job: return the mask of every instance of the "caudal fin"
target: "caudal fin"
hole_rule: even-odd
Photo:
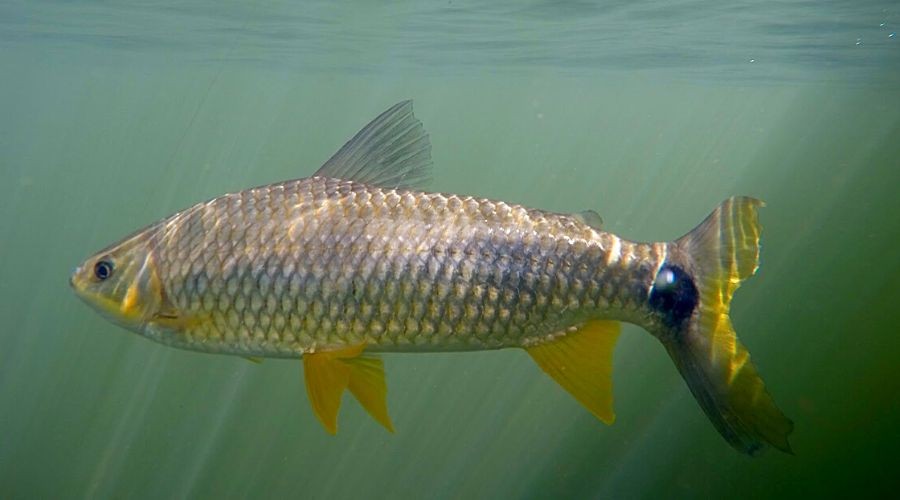
[[[729,317],[729,308],[733,293],[742,281],[754,274],[758,267],[760,227],[756,211],[764,204],[759,200],[747,197],[734,197],[725,201],[696,228],[674,243],[687,261],[698,292],[698,303],[690,317],[664,344],[693,394],[711,421],[726,440],[738,450],[751,455],[757,454],[768,444],[787,453],[793,453],[787,439],[794,425],[776,406],[752,362],[748,351],[738,340]]]

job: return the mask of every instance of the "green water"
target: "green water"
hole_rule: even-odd
[[[900,410],[900,39],[900,10],[895,2],[747,3],[657,2],[400,3],[378,6],[258,1],[251,4],[190,3],[114,6],[103,3],[2,3],[0,12],[0,498],[357,498],[552,498],[769,497],[887,495],[897,484]],[[324,433],[307,404],[298,360],[251,364],[243,359],[170,350],[115,327],[78,302],[66,283],[70,272],[84,257],[134,229],[202,199],[242,188],[310,174],[360,127],[390,104],[410,97],[433,140],[436,190],[487,196],[558,211],[598,210],[610,231],[637,240],[672,239],[687,231],[728,195],[746,194],[765,199],[762,268],[735,296],[733,320],[774,397],[797,427],[791,439],[796,457],[772,451],[752,459],[733,451],[709,424],[656,339],[635,327],[625,328],[615,355],[616,424],[608,428],[596,420],[517,350],[453,355],[385,355],[389,388],[388,402],[397,432],[390,436],[349,399],[345,401],[337,437]]]

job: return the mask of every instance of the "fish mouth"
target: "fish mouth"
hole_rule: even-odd
[[[123,316],[119,302],[99,294],[95,293],[85,286],[84,280],[79,278],[79,274],[76,272],[69,279],[70,284],[76,296],[93,310],[108,321],[129,328],[132,322],[127,317]]]
[[[77,295],[83,299],[87,288],[83,274],[84,265],[79,265],[74,268],[68,279],[69,285]]]
[[[109,301],[102,298],[91,292],[88,284],[82,274],[84,265],[75,268],[69,278],[69,285],[77,297],[91,307],[105,316],[110,314],[110,309],[116,309]]]

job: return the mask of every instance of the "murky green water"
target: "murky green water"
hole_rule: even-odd
[[[900,258],[900,39],[900,11],[894,2],[769,3],[541,2],[479,4],[455,1],[371,6],[272,2],[233,5],[205,2],[115,7],[100,3],[3,3],[0,10],[0,498],[455,497],[605,498],[834,496],[885,493],[896,483],[900,412]],[[67,287],[68,272],[87,255],[146,223],[221,192],[309,174],[372,116],[407,97],[432,135],[436,190],[476,194],[558,211],[598,210],[610,230],[633,239],[670,239],[686,232],[730,194],[749,194],[765,200],[762,269],[735,296],[733,320],[777,402],[795,422],[794,457],[772,452],[752,460],[733,451],[709,424],[656,339],[636,328],[626,328],[615,354],[616,425],[601,425],[518,350],[452,355],[385,355],[395,435],[389,435],[348,400],[335,438],[324,433],[307,404],[299,362],[246,360],[171,350],[117,328],[82,305]]]

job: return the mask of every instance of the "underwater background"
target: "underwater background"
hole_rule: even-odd
[[[0,1],[0,498],[292,498],[547,498],[887,496],[900,484],[900,72],[900,4],[892,1],[612,1],[192,2]],[[268,360],[258,366],[243,359],[173,350],[116,327],[79,302],[66,283],[72,268],[94,251],[172,212],[225,192],[310,174],[363,125],[394,102],[410,98],[432,138],[435,177],[429,189],[490,197],[556,211],[598,210],[607,230],[634,240],[670,240],[690,230],[728,195],[743,194],[764,199],[762,268],[735,295],[731,317],[776,402],[795,423],[792,456],[773,451],[751,459],[730,448],[704,416],[657,339],[627,325],[614,355],[616,424],[607,428],[539,370],[522,350],[453,354],[385,354],[389,406],[397,432],[390,435],[346,397],[336,437],[325,434],[307,403],[300,361]]]

